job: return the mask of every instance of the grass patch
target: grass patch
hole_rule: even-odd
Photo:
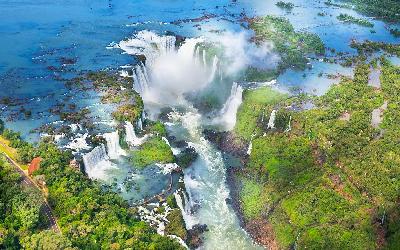
[[[131,161],[134,166],[139,168],[143,168],[149,165],[156,163],[170,163],[174,162],[174,156],[172,151],[169,145],[165,141],[158,137],[153,137],[140,146],[140,149],[131,153]]]

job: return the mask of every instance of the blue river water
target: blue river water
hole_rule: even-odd
[[[388,25],[381,21],[373,20],[375,33],[371,33],[369,28],[348,24],[342,25],[335,17],[340,13],[348,13],[355,16],[361,16],[352,10],[327,6],[321,1],[300,0],[292,1],[296,7],[289,13],[275,6],[275,1],[248,0],[234,1],[187,1],[170,0],[166,1],[146,0],[94,1],[90,0],[50,1],[41,0],[37,1],[4,1],[0,2],[0,98],[5,97],[17,98],[33,113],[32,118],[26,120],[11,107],[3,109],[3,116],[13,114],[7,125],[21,131],[27,139],[38,140],[37,136],[28,132],[42,124],[59,120],[48,112],[49,108],[61,101],[65,103],[74,102],[80,107],[96,102],[96,96],[84,96],[80,93],[71,93],[58,78],[67,78],[83,70],[94,70],[117,67],[131,62],[131,58],[115,50],[106,50],[106,46],[114,41],[119,41],[141,30],[154,30],[160,33],[172,31],[185,36],[198,36],[213,30],[239,31],[243,29],[240,24],[241,14],[251,17],[257,15],[273,14],[287,17],[297,30],[307,31],[317,33],[328,47],[345,52],[354,52],[349,46],[350,39],[400,42],[388,32]],[[290,71],[279,78],[279,84],[300,85],[308,81],[307,77],[299,82],[295,80],[304,73]],[[331,69],[349,74],[351,70],[341,68],[332,64],[320,65],[315,68]],[[64,59],[76,59],[75,64],[62,66]],[[206,16],[210,16],[199,21],[189,20]],[[52,67],[60,68],[59,72],[53,72]],[[326,16],[318,16],[318,12],[325,12]],[[78,104],[74,99],[79,99]]]
[[[0,103],[0,117],[6,121],[6,126],[22,133],[23,137],[31,141],[39,141],[40,135],[31,131],[42,125],[57,122],[61,119],[49,110],[56,105],[76,104],[78,108],[88,108],[99,121],[111,124],[111,107],[100,103],[100,96],[94,92],[81,92],[67,88],[63,80],[77,76],[81,72],[92,70],[117,69],[121,66],[133,63],[133,58],[117,49],[107,49],[109,45],[130,37],[142,30],[149,30],[162,35],[167,31],[187,37],[206,36],[221,31],[227,31],[238,34],[247,28],[242,18],[269,15],[283,16],[289,19],[296,30],[317,33],[328,48],[333,48],[337,51],[352,54],[356,52],[348,46],[352,39],[400,43],[399,39],[390,34],[389,28],[398,26],[363,16],[354,11],[325,5],[324,1],[302,0],[292,0],[295,6],[293,10],[288,12],[279,8],[274,4],[278,1],[254,0],[117,0],[69,0],[65,1],[31,0],[0,0],[0,99],[9,98],[17,101],[17,105],[9,106]],[[185,180],[193,184],[195,190],[193,195],[204,201],[196,219],[200,223],[207,223],[211,229],[206,235],[205,249],[248,249],[254,246],[248,236],[241,230],[237,219],[225,199],[230,196],[225,183],[225,168],[221,153],[217,151],[202,138],[197,128],[201,127],[197,114],[189,113],[181,117],[187,138],[201,155],[200,159],[185,173]],[[330,79],[329,75],[351,75],[354,69],[342,67],[338,64],[323,62],[317,59],[311,60],[312,69],[304,71],[288,70],[277,78],[277,85],[283,89],[295,86],[316,94],[322,94],[339,79]],[[374,23],[374,28],[361,27],[354,24],[343,24],[335,18],[341,13],[345,13],[358,17],[366,18]],[[32,116],[26,119],[21,108],[32,111]],[[164,185],[168,181],[160,177],[159,181]],[[399,64],[399,58],[392,58],[393,62]],[[126,175],[128,171],[124,168],[121,174]],[[141,183],[146,183],[148,179],[141,179]],[[151,190],[155,187],[149,186],[145,188]],[[317,13],[324,13],[323,17]]]

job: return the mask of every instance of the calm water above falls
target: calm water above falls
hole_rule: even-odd
[[[244,13],[248,16],[272,14],[286,16],[298,30],[303,30],[318,33],[326,45],[339,51],[352,51],[348,45],[351,38],[395,42],[399,42],[388,31],[383,22],[373,20],[375,33],[371,33],[370,29],[350,24],[342,26],[335,16],[342,12],[358,16],[354,11],[328,7],[324,3],[307,0],[296,0],[292,13],[287,13],[275,6],[275,1],[245,0],[235,2],[229,1],[163,1],[148,0],[144,1],[79,1],[75,0],[59,2],[42,1],[0,1],[1,14],[0,19],[0,85],[1,89],[0,98],[6,96],[17,97],[25,100],[25,105],[33,111],[33,119],[27,121],[18,119],[7,124],[23,132],[30,140],[38,137],[28,132],[42,124],[59,120],[48,112],[48,108],[61,100],[65,103],[75,102],[74,98],[79,99],[78,107],[87,107],[97,102],[96,96],[70,93],[57,78],[72,77],[77,71],[103,69],[109,67],[114,68],[132,62],[132,59],[114,50],[104,49],[111,42],[117,42],[141,30],[147,29],[159,32],[172,31],[184,36],[199,36],[214,30],[225,30],[237,32],[243,29],[239,24],[240,14]],[[77,58],[76,64],[65,66],[64,72],[54,73],[48,66],[60,67],[62,63],[60,58]],[[303,73],[289,72],[278,79],[281,85],[298,85],[292,78]],[[170,24],[175,21],[202,17],[206,14],[214,14],[215,17],[196,23],[187,22],[176,25]],[[349,71],[328,63],[322,67],[329,71],[349,73]],[[321,10],[329,14],[323,17],[317,15]],[[108,112],[103,112],[104,119],[109,119]],[[320,73],[312,70],[311,76]],[[13,112],[6,108],[2,112]]]
[[[0,97],[11,97],[21,99],[22,105],[33,112],[32,118],[27,120],[17,116],[14,120],[7,122],[7,126],[22,132],[27,139],[38,140],[40,135],[28,132],[44,124],[58,121],[60,118],[48,112],[49,108],[60,103],[75,103],[80,108],[88,107],[99,122],[110,122],[110,106],[99,104],[99,96],[95,93],[76,93],[67,89],[59,78],[71,78],[81,71],[114,68],[133,63],[134,59],[118,50],[105,48],[112,42],[118,43],[125,38],[129,38],[143,30],[150,30],[162,35],[169,30],[180,35],[191,37],[204,37],[215,36],[213,31],[222,30],[238,33],[244,30],[239,21],[243,12],[248,16],[272,14],[285,16],[290,20],[296,29],[317,33],[328,47],[345,52],[354,52],[348,45],[352,38],[360,40],[368,39],[377,41],[398,42],[388,31],[383,22],[373,20],[375,33],[371,33],[370,29],[350,24],[342,25],[335,17],[341,13],[348,13],[354,16],[361,16],[351,10],[346,10],[324,6],[323,1],[299,0],[292,1],[296,6],[290,14],[276,7],[274,1],[257,0],[227,1],[192,1],[164,0],[110,1],[75,0],[58,2],[52,1],[4,1],[0,2],[1,13],[0,18]],[[206,235],[205,249],[248,249],[254,247],[249,238],[239,226],[238,220],[226,200],[230,195],[225,183],[225,164],[220,153],[216,150],[202,137],[203,117],[191,108],[182,113],[175,114],[175,119],[169,128],[172,134],[184,136],[199,153],[200,157],[185,173],[185,184],[192,201],[201,205],[198,211],[190,220],[209,225],[210,230]],[[322,93],[336,80],[316,76],[322,72],[326,74],[340,74],[350,75],[353,70],[334,64],[312,61],[313,67],[310,71],[302,72],[288,71],[277,79],[279,85],[283,88],[291,86],[299,86],[307,90]],[[161,174],[160,178],[147,185],[143,192],[157,192],[167,181]],[[108,176],[122,178],[128,174],[124,162],[118,170]],[[14,113],[15,109],[0,105],[4,117]],[[77,63],[70,65],[63,65],[63,58],[75,58]],[[210,14],[214,16],[195,23],[186,20],[202,17]],[[127,199],[138,198],[133,194],[125,194]],[[62,71],[53,72],[52,67],[62,67]],[[317,15],[321,10],[329,14],[322,17]],[[147,175],[158,175],[152,168]],[[230,92],[231,83],[227,83],[226,93]],[[147,180],[138,178],[138,182],[144,185]],[[110,133],[115,128],[108,127]]]

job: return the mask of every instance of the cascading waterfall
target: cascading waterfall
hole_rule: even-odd
[[[174,195],[176,202],[182,213],[182,215],[184,219],[186,227],[187,230],[191,229],[194,225],[198,224],[198,222],[191,213],[190,208],[191,210],[190,203],[185,192],[181,190],[179,190],[175,192]],[[183,200],[182,198],[183,195]]]
[[[274,129],[275,127],[276,112],[278,111],[274,110],[271,113],[267,127],[269,128],[267,129]]]
[[[108,160],[108,156],[104,145],[103,144],[101,145],[96,147],[90,152],[84,155],[83,156],[83,161],[85,166],[85,170],[88,175],[90,174],[98,163],[105,160]]]
[[[131,147],[135,147],[140,145],[147,139],[149,135],[146,135],[140,138],[138,137],[137,136],[135,132],[134,127],[131,122],[125,122],[125,127],[126,137],[126,141]]]
[[[133,72],[134,86],[134,90],[141,94],[146,94],[149,88],[149,79],[147,73],[146,66],[141,62],[135,66],[135,68]]]
[[[160,37],[149,32],[140,32],[135,38],[120,43],[119,47],[129,54],[146,56],[146,64],[149,75],[148,80],[149,96],[142,96],[146,105],[161,107],[166,106],[183,105],[189,109],[182,113],[176,114],[175,124],[189,132],[187,139],[189,145],[195,149],[199,156],[192,166],[184,170],[184,182],[186,191],[175,192],[175,199],[182,212],[186,224],[189,229],[199,223],[207,225],[210,231],[205,232],[204,249],[253,249],[254,247],[251,240],[241,227],[235,213],[226,201],[229,197],[229,190],[226,184],[226,168],[221,153],[214,148],[202,135],[201,115],[184,100],[184,94],[202,89],[213,81],[218,71],[219,59],[215,56],[209,66],[207,62],[206,50],[201,51],[203,62],[199,63],[200,49],[198,45],[204,40],[200,38],[186,39],[180,48],[164,53],[159,50]],[[226,113],[236,115],[237,108],[240,104],[242,95],[242,88],[236,85],[233,96],[225,108]]]
[[[126,155],[125,151],[120,147],[119,140],[119,136],[118,131],[113,132],[104,134],[104,138],[106,139],[107,145],[107,149],[108,155],[110,159],[117,159],[122,155]]]
[[[197,66],[200,64],[200,48],[201,47],[197,46],[195,52],[195,62]]]
[[[207,67],[206,55],[206,51],[204,49],[202,52],[203,66],[206,67]]]
[[[214,79],[218,68],[219,58],[215,55],[213,59],[213,63],[212,65],[210,77],[209,76],[208,82],[212,82]]]
[[[133,55],[144,55],[146,58],[146,65],[149,66],[153,65],[154,61],[161,55],[169,53],[175,51],[176,37],[172,36],[160,36],[152,32],[144,30],[145,31],[141,31],[133,38],[121,41],[121,42],[113,47],[123,49],[127,53]]]
[[[292,116],[290,116],[289,120],[288,125],[284,132],[290,132],[292,128],[291,127]]]
[[[141,131],[142,129],[143,131],[143,124],[142,119],[138,119],[136,123],[137,128]]]
[[[235,82],[234,82],[231,89],[231,93],[228,99],[224,105],[220,113],[221,113],[221,118],[217,118],[227,127],[225,128],[229,130],[233,129],[236,123],[236,119],[237,111],[240,106],[242,102],[243,88]]]
[[[253,145],[252,141],[251,141],[248,147],[247,154],[247,155],[251,155],[252,150],[253,146]]]
[[[229,190],[226,184],[226,171],[224,162],[222,158],[222,154],[213,147],[203,136],[201,122],[202,117],[197,111],[193,110],[193,112],[189,111],[183,114],[175,113],[171,114],[171,118],[176,122],[181,123],[184,128],[186,128],[190,135],[188,139],[190,141],[189,145],[194,148],[199,155],[198,159],[191,167],[184,170],[184,180],[186,191],[189,196],[184,204],[184,196],[175,197],[180,204],[186,224],[191,225],[196,222],[207,225],[209,230],[205,235],[204,249],[258,249],[252,243],[248,236],[240,227],[239,222],[235,214],[226,202],[229,197]],[[193,204],[197,204],[198,209],[192,214],[191,211]]]
[[[158,49],[160,50],[161,54],[165,54],[170,53],[174,51],[176,46],[176,38],[173,36],[161,36],[160,38],[159,36]]]
[[[115,167],[109,160],[109,158],[107,154],[105,146],[103,144],[101,145],[96,147],[90,152],[84,155],[83,156],[83,160],[85,168],[85,171],[89,177],[89,178],[96,179],[107,179],[107,176],[105,172],[107,170]]]

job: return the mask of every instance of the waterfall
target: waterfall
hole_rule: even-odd
[[[195,52],[195,61],[196,65],[199,65],[200,63],[200,48],[201,47],[197,46]]]
[[[134,128],[131,122],[125,122],[126,140],[127,143],[133,146],[137,146],[138,144],[139,139],[136,135]]]
[[[145,111],[143,109],[142,113],[142,117],[141,115],[142,122],[146,120],[147,119]]]
[[[206,55],[206,51],[204,50],[202,51],[203,65],[205,67],[207,67]]]
[[[170,148],[171,146],[167,138],[163,137],[162,138],[162,139]]]
[[[181,46],[178,50],[178,54],[176,54],[184,60],[184,61],[191,62],[195,63],[195,57],[197,44],[203,41],[201,38],[195,38],[191,39],[187,39]]]
[[[278,111],[274,110],[271,113],[268,124],[267,127],[268,125],[268,129],[274,129],[275,127],[276,112]]]
[[[290,132],[292,128],[291,127],[292,116],[290,116],[288,124],[288,126],[285,130],[284,132]]]
[[[138,129],[141,131],[142,129],[143,131],[143,123],[141,119],[138,119],[137,121],[137,125],[136,123]]]
[[[236,123],[236,119],[237,111],[240,106],[242,102],[242,100],[243,88],[235,82],[234,82],[232,86],[231,93],[228,99],[224,105],[221,111],[221,116],[220,120],[225,124],[227,129],[229,130],[233,129]]]
[[[186,229],[191,229],[196,223],[196,221],[192,215],[190,211],[190,205],[187,197],[185,193],[185,191],[179,190],[173,193],[177,204],[182,213],[182,215],[184,219],[186,225]],[[181,192],[183,195],[184,199],[182,199]]]
[[[120,76],[123,77],[130,77],[130,76],[128,72],[129,71],[124,70],[121,70],[120,72]]]
[[[213,59],[213,65],[212,63],[211,73],[209,77],[208,82],[212,82],[214,80],[218,67],[219,58],[215,55]]]
[[[141,138],[137,137],[136,133],[135,132],[134,127],[131,122],[125,122],[126,140],[126,141],[129,145],[133,147],[141,145],[148,137],[150,135],[145,135],[145,136]]]
[[[144,55],[146,59],[146,65],[151,66],[159,55],[163,55],[174,51],[175,49],[176,38],[173,36],[160,36],[150,31],[145,30],[140,32],[133,38],[124,40],[119,43],[117,47],[123,50],[127,53],[133,55]]]
[[[252,141],[251,141],[248,147],[247,154],[247,155],[251,155],[252,150],[253,146]]]
[[[85,168],[85,171],[89,177],[89,178],[96,179],[107,179],[107,176],[105,172],[107,170],[115,167],[109,160],[104,144],[101,145],[96,147],[90,152],[84,155],[83,156],[83,160]]]
[[[159,42],[157,45],[158,49],[160,50],[161,54],[165,54],[173,52],[175,50],[176,38],[173,36],[161,36],[163,37],[159,37]]]
[[[170,105],[184,99],[184,94],[190,92],[202,89],[217,77],[219,65],[219,59],[215,55],[212,63],[207,64],[206,50],[202,50],[198,45],[205,40],[202,38],[193,38],[187,39],[181,44],[179,48],[176,47],[176,38],[173,36],[159,36],[152,32],[148,31],[141,31],[135,37],[120,42],[117,47],[121,49],[128,54],[142,57],[145,57],[145,63],[140,62],[133,68],[132,77],[134,81],[133,87],[142,97],[145,103],[167,104]],[[203,66],[201,63],[201,51],[203,59]]]
[[[135,91],[136,91],[139,93],[143,94],[147,92],[149,87],[149,78],[147,72],[146,67],[141,61],[140,63],[136,65],[133,71],[134,87]]]
[[[117,159],[122,155],[126,155],[126,154],[122,148],[120,147],[119,140],[119,136],[118,131],[113,132],[104,134],[104,138],[106,139],[107,143],[107,147],[108,155],[110,159]]]
[[[85,170],[88,175],[95,167],[98,163],[104,160],[108,160],[108,158],[105,147],[102,143],[102,145],[96,147],[90,152],[84,155],[83,156],[83,161],[85,166]]]

